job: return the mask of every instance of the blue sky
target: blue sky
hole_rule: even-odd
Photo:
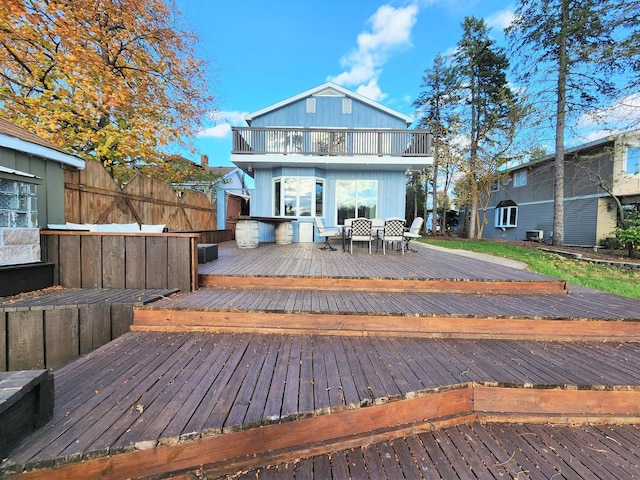
[[[223,1],[205,0],[177,0],[186,27],[196,32],[201,40],[198,54],[209,61],[211,89],[216,98],[218,111],[210,127],[199,135],[196,141],[197,153],[182,153],[186,157],[198,162],[200,153],[208,155],[210,166],[230,165],[231,138],[230,126],[244,125],[243,115],[263,108],[330,80],[408,115],[414,115],[412,104],[421,91],[420,84],[425,69],[431,65],[436,54],[451,52],[460,38],[462,22],[467,15],[482,18],[492,27],[496,41],[503,44],[502,30],[512,17],[513,4],[503,0],[424,0],[409,2],[388,2],[369,0],[326,1],[264,0]]]

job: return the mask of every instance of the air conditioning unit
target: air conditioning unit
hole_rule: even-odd
[[[543,230],[528,230],[530,231],[526,231],[526,239],[527,241],[531,241],[542,242],[544,237],[544,233]]]

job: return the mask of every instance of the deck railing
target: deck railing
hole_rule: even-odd
[[[407,156],[420,157],[432,155],[432,136],[427,130],[324,129],[306,128],[297,128],[233,127],[233,154],[277,154],[358,156],[363,155],[386,156]]]

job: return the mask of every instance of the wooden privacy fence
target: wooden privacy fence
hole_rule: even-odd
[[[87,161],[84,170],[65,170],[65,220],[74,223],[93,223],[97,224],[114,223],[165,224],[169,230],[175,231],[216,230],[216,206],[205,194],[187,190],[180,195],[170,184],[138,174],[122,188],[117,184],[99,162]]]
[[[43,230],[41,233],[43,260],[54,264],[54,284],[69,288],[142,288],[146,289],[175,288],[184,291],[195,291],[198,286],[198,266],[197,247],[200,237],[200,233],[171,232],[167,233],[123,233]]]

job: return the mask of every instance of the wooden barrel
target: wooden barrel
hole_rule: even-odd
[[[251,220],[238,220],[236,224],[236,234],[235,232],[237,246],[240,248],[256,248],[259,244],[259,225],[257,221]]]
[[[275,240],[276,244],[286,245],[287,244],[291,244],[293,239],[293,226],[291,222],[283,222],[285,223],[280,223],[276,226],[275,231]]]

